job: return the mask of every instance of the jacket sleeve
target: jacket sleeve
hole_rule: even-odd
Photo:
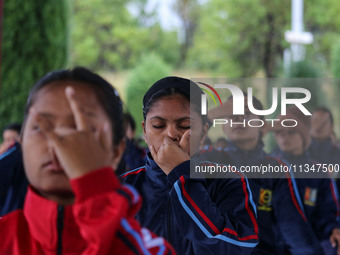
[[[340,224],[337,220],[337,216],[339,211],[338,208],[337,191],[335,187],[334,181],[330,178],[326,178],[324,179],[320,179],[320,184],[322,184],[318,190],[317,205],[318,203],[318,212],[315,220],[317,233],[322,240],[328,240],[330,236],[333,229],[336,228],[340,228]]]
[[[139,209],[141,202],[140,197],[134,189],[128,186],[122,186],[119,182],[112,169],[108,167],[94,171],[79,178],[70,181],[76,197],[76,201],[73,208],[76,221],[79,226],[81,234],[88,244],[83,254],[156,254],[170,254],[174,253],[170,245],[162,237],[157,237],[149,231],[141,228],[139,224],[134,218],[135,214]]]
[[[190,161],[186,161],[172,170],[168,176],[168,181],[172,188],[170,192],[170,196],[172,204],[172,212],[178,227],[186,238],[192,241],[195,254],[250,254],[258,242],[258,228],[256,220],[256,211],[252,198],[247,179],[241,173],[239,178],[206,180],[204,179],[190,179]],[[214,192],[209,194],[207,187],[207,181],[212,181],[214,186]]]
[[[318,240],[308,222],[304,214],[303,209],[299,206],[297,189],[294,188],[294,180],[289,177],[285,178],[275,179],[275,190],[273,194],[273,205],[275,217],[277,221],[280,232],[282,235],[284,242],[289,248],[290,253],[293,255],[314,255],[323,254],[323,251]]]
[[[20,152],[18,145],[13,145],[15,146],[11,146],[8,150],[1,154],[0,155],[0,187],[7,186],[8,186],[9,181],[10,183],[14,177],[16,173],[15,171],[18,160],[18,156]]]
[[[0,155],[0,216],[8,213],[12,211],[23,207],[25,197],[28,185],[28,181],[25,173],[22,161],[22,154],[20,144],[16,143],[5,152]]]

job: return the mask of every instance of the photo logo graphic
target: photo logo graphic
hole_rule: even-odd
[[[207,101],[206,94],[210,95],[216,106],[217,104],[217,103],[212,93],[208,90],[201,87],[200,87],[204,94],[203,93],[201,97],[202,109],[201,107],[202,111],[201,114],[204,115],[208,114],[207,113]],[[220,97],[216,90],[211,86],[207,84],[202,82],[197,82],[200,84],[207,87],[208,88],[212,91],[214,92],[214,93],[217,97],[219,101],[221,106],[222,106],[222,102]]]
[[[281,100],[280,105],[281,115],[286,115],[287,105],[294,105],[305,115],[312,115],[307,109],[304,104],[310,101],[311,97],[311,93],[308,89],[297,87],[280,87],[282,88],[273,87],[271,92],[272,98],[272,103],[269,109],[255,109],[253,101],[253,88],[248,87],[247,92],[247,107],[251,113],[257,116],[267,116],[274,113],[277,109],[279,105],[278,101]],[[230,84],[215,84],[214,88],[212,86],[202,82],[197,82],[200,84],[210,89],[218,98],[221,106],[223,105],[220,96],[215,89],[228,89],[231,94],[233,106],[232,114],[241,116],[245,114],[245,96],[243,91],[237,86]],[[236,122],[232,120],[224,119],[212,119],[213,126],[229,124],[234,125],[240,125],[254,127],[262,127],[266,121],[271,123],[272,128],[275,122],[280,121],[282,126],[285,127],[294,127],[298,124],[297,120],[291,119],[286,119],[282,120],[276,119],[266,119],[264,121],[261,119],[245,119],[241,122]],[[217,107],[217,103],[213,94],[207,89],[201,88],[204,93],[201,97],[201,115],[208,115],[207,97],[206,94],[209,94]],[[298,98],[292,98],[292,95],[299,95]],[[294,124],[287,124],[292,123]]]

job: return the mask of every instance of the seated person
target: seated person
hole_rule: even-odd
[[[259,243],[255,248],[252,254],[257,254],[261,255],[268,254],[294,254],[305,255],[309,254],[318,255],[323,253],[321,246],[307,221],[305,216],[298,202],[299,197],[296,196],[297,190],[294,189],[294,181],[288,173],[281,172],[275,173],[259,173],[249,171],[245,172],[249,182],[257,208],[257,219],[259,226]],[[223,105],[210,110],[209,115],[214,118],[225,118],[229,123],[221,126],[228,140],[228,145],[223,151],[225,154],[222,158],[230,157],[237,168],[244,170],[246,166],[250,169],[257,169],[253,167],[257,165],[261,171],[261,166],[279,167],[285,164],[268,155],[264,150],[264,144],[262,139],[267,128],[267,125],[259,126],[251,126],[247,124],[247,120],[256,119],[260,119],[264,121],[264,117],[251,113],[248,107],[248,97],[245,92],[245,109],[244,115],[233,115],[233,99],[231,96]],[[256,109],[263,110],[262,104],[256,97],[252,97],[252,101]]]
[[[258,228],[251,193],[248,187],[248,181],[240,172],[233,173],[221,179],[191,178],[190,173],[190,162],[199,165],[204,165],[198,159],[198,152],[205,139],[209,125],[207,117],[200,115],[200,101],[202,92],[198,86],[183,78],[177,77],[166,77],[153,84],[145,94],[143,100],[143,108],[144,120],[142,124],[145,140],[150,149],[145,166],[129,172],[121,176],[123,181],[136,187],[143,198],[144,203],[137,217],[142,226],[147,227],[157,234],[166,238],[174,247],[178,254],[250,254],[258,242]]]
[[[22,146],[24,167],[30,184],[25,200],[24,208],[10,213],[0,218],[0,250],[2,254],[26,254],[30,255],[57,254],[87,254],[91,255],[128,254],[149,254],[170,253],[172,249],[163,238],[155,238],[151,232],[141,228],[134,216],[140,206],[139,196],[134,189],[121,185],[113,170],[117,165],[124,149],[122,122],[122,103],[115,89],[99,76],[82,67],[69,70],[63,70],[50,73],[43,77],[33,86],[27,102],[21,142]]]
[[[317,161],[311,157],[307,150],[310,144],[310,131],[311,121],[310,117],[305,115],[295,105],[287,108],[287,115],[280,115],[276,117],[278,124],[284,119],[292,119],[297,121],[297,125],[293,127],[274,126],[274,134],[278,147],[276,151],[275,156],[292,164],[292,170],[295,170],[294,173],[300,198],[306,217],[319,241],[322,245],[326,254],[336,254],[335,246],[338,246],[338,254],[340,254],[340,224],[336,218],[339,213],[339,209],[334,181],[330,177],[327,172],[319,171],[317,171]]]
[[[3,141],[1,145],[0,143],[0,155],[6,151],[8,150],[8,148],[12,146],[15,142],[19,142],[20,138],[21,128],[21,124],[17,123],[11,123],[4,128],[2,136],[3,136]]]

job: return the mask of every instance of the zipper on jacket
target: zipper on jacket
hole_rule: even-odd
[[[168,203],[167,219],[167,232],[168,238],[167,238],[169,243],[172,244],[171,228],[170,220],[171,218],[171,198],[169,198]]]
[[[64,206],[60,205],[58,205],[57,212],[57,255],[61,255],[62,253],[62,233],[64,222]]]

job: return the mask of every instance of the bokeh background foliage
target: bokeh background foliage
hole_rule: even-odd
[[[3,13],[2,55],[1,74],[0,101],[0,126],[1,130],[7,123],[15,121],[21,122],[23,117],[23,111],[29,89],[40,77],[51,70],[64,68],[67,64],[68,59],[69,35],[69,4],[67,0],[29,0],[25,1],[15,0],[5,1]]]

